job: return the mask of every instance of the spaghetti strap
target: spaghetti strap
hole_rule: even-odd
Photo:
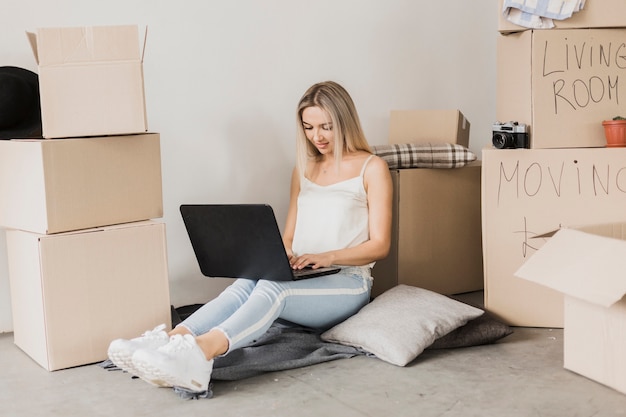
[[[363,177],[365,170],[367,165],[374,155],[374,153],[367,158],[362,167],[361,171],[359,175],[361,177]]]

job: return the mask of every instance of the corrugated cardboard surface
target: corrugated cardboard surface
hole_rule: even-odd
[[[519,277],[553,289],[565,294],[564,367],[568,369],[626,393],[626,302],[623,297],[626,293],[626,282],[624,275],[626,264],[626,223],[614,223],[574,229],[562,228],[552,237],[526,262],[515,273]]]
[[[485,307],[512,325],[539,327],[563,327],[563,295],[558,291],[514,276],[515,271],[550,238],[535,238],[550,230],[599,223],[626,221],[626,178],[623,174],[626,163],[626,148],[535,149],[501,150],[488,148],[483,150],[482,193],[482,218],[485,276]]]
[[[571,297],[565,297],[564,366],[565,368],[615,389],[626,394],[626,341],[626,301],[622,300],[609,308],[606,308]]]
[[[171,324],[165,231],[165,224],[153,222],[139,222],[105,228],[50,235],[42,235],[14,230],[7,231],[7,243],[15,344],[46,369],[51,371],[106,360],[109,342],[118,337],[131,338],[160,323]]]
[[[573,14],[570,18],[563,20],[554,20],[555,29],[580,28],[626,27],[626,3],[622,0],[586,0],[584,8],[579,12]],[[503,0],[498,0],[498,29],[501,33],[518,32],[516,31],[526,30],[526,28],[516,25],[506,20],[502,14],[503,6]]]
[[[137,26],[103,26],[97,27],[41,28],[36,33],[27,33],[38,64],[43,136],[49,138],[92,136],[142,133],[147,131],[142,54]]]
[[[481,239],[480,178],[481,166],[479,162],[461,168],[451,169],[409,169],[392,171],[394,186],[394,214],[391,251],[389,256],[375,265],[373,272],[374,280],[373,295],[378,295],[396,284],[405,284],[419,287],[445,294],[453,294],[479,290],[483,288],[482,250]]]
[[[46,234],[156,218],[161,218],[163,213],[160,144],[160,134],[151,134],[89,138],[46,140],[22,140],[0,141],[0,226]]]
[[[622,240],[626,235],[621,227],[609,231],[610,235],[605,235],[601,229],[590,232],[585,232],[575,229],[565,228],[561,229],[542,246],[515,274],[520,277],[554,289],[566,295],[608,308],[621,299],[626,292],[626,281],[625,277],[626,265],[626,241]],[[615,238],[615,231],[619,237]]]
[[[431,143],[435,144],[446,143],[458,144],[467,147],[469,146],[470,124],[463,114],[458,110],[430,110],[391,110],[390,117],[389,143],[394,144],[411,143],[426,144]]]
[[[36,44],[37,62],[42,67],[67,65],[71,64],[86,65],[96,65],[100,63],[105,63],[129,61],[142,61],[142,52],[139,47],[139,32],[137,26],[128,25],[126,26],[74,27],[58,28],[41,28],[37,29],[36,37],[32,39]]]
[[[623,44],[626,37],[626,28],[608,29],[534,30],[498,37],[497,48],[497,118],[501,121],[515,120],[530,126],[531,148],[605,147],[606,142],[602,122],[624,113],[623,104],[626,100],[626,87],[624,83]]]

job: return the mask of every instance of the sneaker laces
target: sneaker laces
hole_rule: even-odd
[[[166,325],[165,324],[161,324],[157,326],[152,330],[149,330],[145,332],[140,336],[144,338],[152,339],[160,337],[161,331],[162,333],[165,329]]]
[[[193,336],[189,334],[181,335],[177,334],[170,337],[169,343],[163,346],[159,350],[165,353],[175,353],[192,349],[197,345]]]

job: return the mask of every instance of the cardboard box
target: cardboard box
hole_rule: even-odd
[[[583,10],[575,13],[570,18],[563,20],[553,20],[556,29],[595,28],[626,27],[626,3],[622,0],[586,0]],[[498,0],[498,28],[499,32],[504,33],[518,32],[528,29],[509,22],[502,14],[503,6],[503,0]]]
[[[143,74],[143,54],[146,44],[140,45],[138,26],[100,26],[96,27],[39,28],[35,33],[27,33],[38,65],[43,136],[49,138],[92,136],[143,133],[147,131]]]
[[[166,246],[165,224],[156,222],[140,222],[52,235],[43,235],[15,230],[6,231],[15,344],[44,368],[51,371],[101,361],[107,358],[108,344],[117,337],[132,338],[160,323],[171,325]]]
[[[624,113],[623,105],[626,101],[626,71],[622,56],[625,50],[626,28],[612,29],[536,30],[497,37],[497,119],[502,122],[514,120],[529,125],[531,148],[604,147],[606,142],[602,122]]]
[[[588,224],[626,221],[626,148],[574,148],[570,149],[520,149],[510,150],[484,149],[482,153],[482,218],[485,277],[485,307],[511,325],[535,327],[563,327],[563,297],[560,292],[513,276],[516,270],[545,243],[546,239],[533,238],[550,230]]]
[[[391,171],[394,187],[392,241],[391,251],[387,258],[376,263],[373,270],[374,282],[372,294],[376,296],[398,284],[405,284],[420,287],[444,294],[455,294],[483,289],[483,272],[482,263],[480,189],[481,166],[478,161],[462,168],[448,169],[413,169],[395,170]]]
[[[626,269],[626,222],[560,230],[544,244],[542,248],[526,261],[516,273],[519,277],[563,293],[565,297],[564,360],[565,368],[622,392],[626,393],[626,301],[626,282],[624,278]]]
[[[411,143],[428,144],[451,143],[469,147],[470,124],[463,114],[458,110],[392,110],[390,114],[389,143],[394,144]]]
[[[159,133],[138,135],[49,140],[18,140],[0,141],[0,226],[46,234],[163,217],[163,213]]]

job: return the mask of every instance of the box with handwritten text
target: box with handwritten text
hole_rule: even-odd
[[[497,106],[496,117],[500,122],[517,121],[529,126],[530,148],[605,147],[605,139],[602,122],[618,115],[626,117],[624,106],[626,102],[626,28],[608,29],[574,29],[526,31],[505,36],[498,36],[497,47]]]
[[[515,277],[515,271],[550,238],[539,237],[548,232],[565,227],[576,227],[594,224],[626,221],[626,148],[515,149],[502,149],[485,148],[482,153],[482,217],[485,307],[508,323],[517,326],[542,327],[563,327],[563,316],[564,306],[562,293],[539,284]]]

